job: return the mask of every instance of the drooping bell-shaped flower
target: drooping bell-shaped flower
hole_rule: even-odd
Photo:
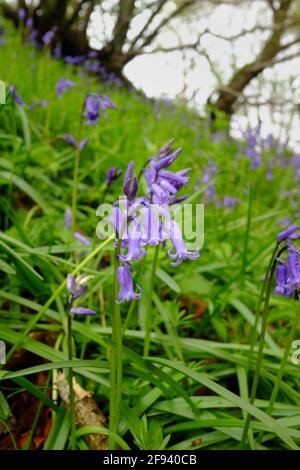
[[[118,296],[117,303],[121,303],[127,301],[138,299],[141,297],[141,290],[139,286],[137,286],[139,290],[139,292],[135,292],[133,285],[133,281],[131,273],[128,267],[129,266],[120,266],[118,269],[118,279],[120,286],[120,291],[118,292]]]
[[[183,239],[181,231],[176,221],[172,220],[169,221],[170,237],[171,241],[175,250],[173,253],[171,248],[168,252],[169,257],[175,261],[171,264],[175,266],[180,264],[184,259],[197,259],[200,254],[198,249],[193,252],[191,252],[186,249],[185,243]]]
[[[299,256],[297,253],[293,252],[289,252],[287,259],[288,282],[289,287],[293,290],[299,290],[300,288],[300,273]]]
[[[300,233],[296,234],[295,233],[300,227],[299,225],[292,225],[278,234],[277,239],[277,240],[279,243],[287,239],[296,239],[300,237]]]
[[[276,275],[276,286],[274,292],[275,295],[279,295],[287,297],[289,297],[293,294],[287,286],[288,276],[287,266],[280,264],[277,266]]]

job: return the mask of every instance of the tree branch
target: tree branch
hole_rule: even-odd
[[[159,0],[159,2],[156,8],[152,13],[142,29],[141,30],[135,37],[132,41],[131,44],[129,51],[131,51],[135,48],[134,47],[140,38],[142,38],[145,32],[153,21],[154,19],[159,13],[168,0]]]
[[[185,0],[182,4],[177,7],[168,17],[164,18],[154,30],[151,34],[145,38],[141,46],[141,48],[143,48],[151,43],[155,38],[164,26],[169,23],[171,19],[172,19],[181,13],[186,9],[196,3],[197,0]]]

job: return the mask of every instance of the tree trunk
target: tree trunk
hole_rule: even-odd
[[[256,58],[252,63],[247,64],[235,73],[225,88],[219,90],[217,101],[214,104],[217,109],[224,112],[229,115],[233,113],[236,102],[248,84],[255,78],[274,60],[281,49],[280,41],[284,30],[285,23],[292,0],[281,0],[280,5],[274,13],[274,27],[273,32]]]

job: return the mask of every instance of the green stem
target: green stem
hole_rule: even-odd
[[[252,215],[253,190],[253,186],[252,181],[250,181],[249,196],[248,202],[247,221],[245,237],[244,242],[243,258],[242,265],[242,289],[243,287],[245,282],[245,278],[247,266],[247,259],[249,240],[250,231]]]
[[[81,115],[79,124],[77,145],[75,155],[74,167],[73,178],[72,204],[72,224],[71,228],[72,232],[74,232],[76,227],[76,214],[77,202],[78,182],[79,168],[80,160],[80,156],[81,152],[80,147],[80,143],[82,132],[83,119],[82,118],[82,112]]]
[[[259,322],[260,315],[260,311],[261,305],[266,287],[270,271],[278,250],[278,243],[276,243],[276,245],[269,262],[260,293],[258,301],[255,312],[255,322],[254,322],[250,336],[250,347],[248,361],[248,365],[247,369],[250,371],[253,354],[255,342],[257,334],[258,320]]]
[[[71,229],[73,233],[75,231],[76,223],[76,215],[77,199],[78,179],[79,168],[80,158],[80,149],[79,147],[76,149],[74,166],[73,181],[72,202],[72,224]]]
[[[68,371],[69,395],[70,418],[71,436],[71,450],[75,450],[75,404],[73,384],[73,368],[69,366]],[[68,308],[67,336],[68,338],[68,361],[72,361],[73,356],[72,351],[72,316],[70,313],[70,308]]]
[[[155,248],[155,252],[152,267],[149,287],[148,296],[148,302],[146,314],[145,325],[145,338],[144,345],[143,356],[146,357],[149,355],[151,339],[151,313],[152,299],[152,295],[154,287],[155,278],[157,265],[159,249],[159,245],[158,244]]]
[[[134,311],[135,302],[133,299],[130,304],[126,318],[122,329],[122,334],[123,336],[125,332],[128,327],[129,324],[132,316],[133,311]]]
[[[276,379],[267,410],[266,412],[271,415],[277,396],[282,379],[286,366],[288,359],[292,343],[294,338],[295,332],[299,323],[300,319],[300,309],[298,308],[289,334],[287,340],[287,342],[282,360],[280,366]]]
[[[116,443],[112,436],[118,432],[118,427],[120,415],[120,410],[122,390],[122,330],[120,308],[120,304],[116,303],[118,290],[118,277],[117,277],[119,265],[119,256],[121,244],[121,240],[119,240],[115,252],[114,272],[113,291],[113,301],[114,303],[112,321],[112,340],[115,344],[115,346],[111,352],[110,386],[109,420],[109,428],[110,434],[108,442],[108,446],[109,450],[114,450],[116,446]]]
[[[250,404],[254,404],[255,399],[258,385],[261,367],[262,361],[266,330],[267,330],[267,323],[269,308],[269,301],[271,293],[273,280],[276,268],[277,262],[274,258],[267,286],[263,313],[262,314],[262,323],[258,352],[254,377],[251,389],[250,400]],[[247,438],[251,417],[251,414],[247,413],[242,437],[241,442],[241,448],[245,447],[245,443]]]

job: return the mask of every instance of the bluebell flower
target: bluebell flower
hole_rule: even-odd
[[[288,271],[286,266],[281,264],[280,263],[277,267],[276,274],[276,286],[274,292],[275,295],[278,295],[287,297],[291,297],[292,295],[292,291],[287,287],[288,277]]]
[[[87,283],[91,276],[87,276],[81,275],[76,277],[68,273],[66,281],[66,286],[69,293],[70,294],[68,303],[69,305],[69,314],[72,315],[76,314],[79,315],[95,315],[96,313],[95,311],[88,308],[80,307],[74,307],[74,301],[78,299],[84,295],[87,291],[88,287]]]
[[[118,292],[118,296],[117,303],[121,303],[125,301],[135,300],[140,298],[141,296],[141,290],[139,286],[137,286],[137,287],[139,291],[135,292],[133,285],[133,281],[131,273],[128,267],[129,266],[120,266],[118,269],[118,279],[120,286],[120,291]]]
[[[25,26],[27,29],[32,29],[34,24],[33,18],[32,17],[29,17],[26,19]]]
[[[300,288],[300,272],[299,257],[297,253],[293,252],[289,252],[287,256],[287,260],[288,282],[288,286],[289,286],[291,290],[299,290]]]
[[[223,201],[223,206],[229,208],[229,209],[233,209],[237,206],[239,202],[238,199],[235,198],[230,196],[224,196]]]
[[[65,57],[65,61],[70,65],[74,65],[74,66],[78,65],[82,65],[85,62],[86,58],[84,55],[72,56],[69,55]]]
[[[87,246],[90,246],[92,242],[86,237],[81,233],[79,231],[75,231],[74,233],[74,237],[83,244]]]
[[[133,200],[136,196],[138,189],[138,181],[137,176],[133,174],[134,168],[134,162],[131,161],[129,164],[125,174],[123,187],[123,191],[125,195],[126,195],[129,201]]]
[[[26,10],[24,8],[20,8],[18,11],[18,16],[19,20],[23,21],[26,17]]]
[[[68,134],[64,136],[64,140],[68,143],[75,148],[79,148],[82,151],[85,147],[89,141],[89,138],[84,138],[81,142],[77,142],[74,137],[70,134]]]
[[[42,38],[42,42],[46,45],[50,45],[54,38],[57,28],[55,27],[45,33]]]
[[[78,307],[74,307],[70,309],[70,314],[75,315],[96,315],[96,311],[93,310],[88,308]]]
[[[290,239],[294,237],[295,237],[295,231],[296,233],[299,228],[300,230],[300,226],[298,225],[293,225],[280,232],[277,237],[277,240],[279,243],[283,241],[283,240]],[[300,234],[299,233],[296,237],[297,239],[300,235]]]
[[[103,114],[106,118],[107,114],[104,112],[108,109],[115,109],[116,107],[112,102],[107,96],[96,93],[92,93],[87,96],[85,106],[85,111],[84,115],[87,119],[87,124],[92,125],[96,124],[101,116],[101,111],[103,111],[102,115]]]
[[[172,248],[167,252],[171,259],[176,260],[172,263],[173,267],[178,265],[185,259],[197,259],[200,255],[199,250],[192,252],[188,251],[183,240],[182,234],[180,229],[175,220],[171,220],[169,224],[170,234],[170,238],[176,252],[172,252]]]
[[[72,223],[72,212],[70,208],[67,208],[64,215],[65,227],[69,230],[71,229]]]
[[[106,175],[106,185],[109,186],[116,180],[117,180],[122,173],[120,169],[116,166],[115,167],[109,168]]]
[[[14,102],[20,106],[23,107],[25,103],[24,102],[21,97],[17,94],[15,85],[11,85],[13,86],[10,86],[9,91],[12,97]]]
[[[76,83],[70,80],[65,78],[61,78],[57,83],[56,88],[57,95],[60,96],[67,92],[69,90],[75,87],[76,87]]]

